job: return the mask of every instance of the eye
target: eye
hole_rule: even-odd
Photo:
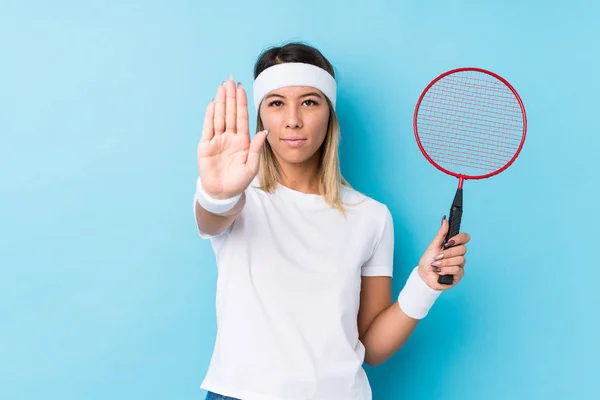
[[[317,106],[318,104],[317,102],[311,99],[307,100],[303,103],[311,103],[307,105],[311,106]]]
[[[274,107],[272,106],[278,107],[282,105],[283,103],[279,100],[275,100],[271,102],[267,105],[270,107]]]

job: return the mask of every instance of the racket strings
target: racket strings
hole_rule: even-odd
[[[438,80],[428,89],[421,100],[416,120],[418,137],[424,150],[432,160],[442,167],[453,172],[471,176],[485,175],[501,169],[513,158],[520,146],[524,131],[524,123],[523,114],[519,100],[508,86],[494,76],[482,72],[466,70],[450,74]]]

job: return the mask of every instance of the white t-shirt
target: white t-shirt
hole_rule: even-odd
[[[201,238],[210,238],[217,262],[218,274],[216,294],[217,338],[208,371],[201,385],[201,389],[244,400],[372,400],[371,389],[363,367],[365,349],[358,337],[357,317],[359,308],[361,276],[392,276],[394,241],[392,217],[387,206],[344,185],[341,189],[342,200],[358,205],[346,205],[346,218],[336,209],[329,206],[320,195],[301,193],[280,184],[274,193],[267,193],[257,188],[259,182],[257,176],[246,190],[246,204],[230,228],[220,235],[213,237],[199,230]]]

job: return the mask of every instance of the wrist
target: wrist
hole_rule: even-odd
[[[415,267],[407,280],[405,285],[399,294],[398,301],[401,310],[408,316],[415,319],[421,319],[425,317],[441,293],[443,291],[430,288],[419,274],[418,267]]]
[[[200,205],[203,208],[207,211],[217,215],[224,214],[233,209],[240,199],[242,194],[241,193],[237,195],[230,197],[222,199],[215,198],[210,195],[204,190],[200,177],[198,177],[196,184],[196,191],[195,196],[196,200]]]

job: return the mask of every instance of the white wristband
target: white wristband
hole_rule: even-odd
[[[196,185],[196,190],[195,197],[199,204],[206,210],[214,214],[221,214],[225,213],[233,208],[238,202],[241,197],[241,193],[235,196],[227,199],[216,199],[212,197],[207,194],[202,186],[201,180],[199,176]]]
[[[399,294],[398,299],[399,305],[402,311],[408,316],[415,319],[421,319],[425,317],[442,291],[433,289],[425,283],[418,273],[418,267],[415,267],[411,273],[404,287]]]

